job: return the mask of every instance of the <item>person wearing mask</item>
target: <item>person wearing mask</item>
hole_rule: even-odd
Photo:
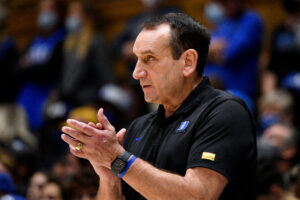
[[[224,89],[234,91],[234,93],[242,93],[250,99],[253,99],[256,93],[258,76],[258,66],[260,51],[263,39],[263,24],[260,16],[255,11],[247,10],[244,5],[245,0],[218,0],[221,4],[226,14],[225,18],[218,23],[212,34],[212,39],[209,51],[208,63],[204,74],[221,82],[224,87]]]
[[[33,41],[29,45],[25,52],[21,61],[21,65],[18,71],[19,77],[22,82],[17,101],[25,109],[29,122],[30,128],[34,131],[40,131],[44,124],[43,107],[56,81],[60,70],[63,57],[62,56],[62,44],[65,34],[64,30],[59,28],[61,15],[60,14],[60,4],[55,0],[42,0],[39,2],[38,9],[37,24],[40,31],[38,35],[34,37]]]
[[[102,85],[115,82],[115,74],[111,64],[109,53],[104,40],[100,34],[96,33],[94,21],[94,10],[92,6],[81,1],[73,1],[68,5],[67,14],[65,21],[65,25],[67,32],[67,36],[64,45],[64,60],[60,78],[56,89],[58,98],[58,100],[61,100],[71,107],[86,105],[93,105],[97,102],[99,89]]]
[[[275,74],[275,76],[277,79],[275,86],[283,87],[289,90],[293,95],[296,101],[300,101],[300,88],[299,90],[300,71],[299,67],[300,63],[299,59],[300,53],[300,0],[281,0],[283,8],[286,12],[286,17],[273,31],[271,36],[270,61],[268,66],[268,70]],[[294,109],[295,114],[294,123],[300,128],[299,124],[300,116],[300,106],[296,104]]]
[[[276,123],[271,126],[264,131],[262,135],[258,139],[258,160],[273,160],[278,171],[282,174],[287,173],[291,168],[294,165],[299,161],[299,134],[295,127],[281,123]]]
[[[299,133],[294,126],[286,124],[280,122],[272,125],[266,129],[260,137],[258,137],[257,146],[258,155],[257,182],[258,193],[257,198],[259,200],[269,199],[288,200],[296,200],[294,197],[295,193],[294,188],[297,184],[294,185],[295,181],[291,176],[295,166],[299,163],[299,146],[300,142],[299,137]]]
[[[289,73],[299,71],[299,67],[300,63],[299,59],[300,53],[300,0],[282,0],[283,7],[287,14],[287,16],[283,22],[277,27],[276,27],[271,36],[270,61],[268,69],[276,74],[278,80],[279,85],[282,81]]]
[[[213,29],[218,26],[218,25],[225,17],[225,11],[223,7],[219,1],[217,0],[212,0],[210,1],[204,5],[203,11],[205,19],[213,26],[212,30]]]

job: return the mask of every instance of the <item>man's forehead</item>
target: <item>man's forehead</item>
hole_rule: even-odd
[[[166,23],[161,24],[156,26],[150,27],[146,27],[142,29],[141,34],[144,30],[144,32],[146,31],[150,31],[157,32],[157,34],[166,34],[168,35],[170,31],[170,25]]]
[[[170,36],[170,26],[167,24],[161,24],[161,25],[151,28],[144,28],[137,37],[137,38],[134,45],[134,51],[149,51],[149,49],[147,49],[151,46],[163,45],[167,45],[169,44]]]

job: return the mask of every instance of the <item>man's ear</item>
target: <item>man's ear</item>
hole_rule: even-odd
[[[183,73],[185,77],[189,76],[195,71],[196,71],[197,62],[198,58],[198,53],[193,49],[187,49],[182,55],[183,60],[184,58],[184,64]]]

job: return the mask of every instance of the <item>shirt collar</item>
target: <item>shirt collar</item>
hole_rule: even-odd
[[[208,89],[212,87],[210,83],[209,78],[204,76],[203,79],[198,85],[188,96],[183,102],[180,106],[172,115],[167,118],[165,118],[165,110],[163,106],[164,105],[159,105],[156,116],[156,120],[162,122],[166,120],[170,120],[179,115],[181,115],[185,113],[190,112],[195,106],[199,104],[208,93]]]

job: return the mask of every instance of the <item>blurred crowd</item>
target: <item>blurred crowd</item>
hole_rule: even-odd
[[[97,111],[100,106],[116,129],[127,127],[132,120],[141,115],[152,111],[156,106],[144,103],[143,94],[138,83],[131,76],[136,59],[132,51],[133,44],[140,29],[139,24],[150,17],[172,12],[183,12],[178,8],[162,5],[162,0],[142,0],[144,11],[128,20],[123,29],[109,46],[97,28],[95,6],[79,0],[69,1],[67,5],[57,0],[40,0],[38,4],[37,21],[39,32],[22,52],[18,49],[14,39],[7,31],[7,19],[9,10],[4,3],[0,3],[0,181],[0,200],[14,199],[19,200],[90,200],[95,199],[98,188],[99,177],[94,173],[90,164],[86,161],[75,157],[68,152],[68,147],[60,138],[62,127],[68,117],[87,122],[97,122]],[[282,6],[286,12],[286,18],[273,31],[268,54],[270,58],[266,69],[260,69],[260,58],[265,36],[265,23],[258,12],[246,6],[244,0],[209,0],[203,7],[204,18],[211,24],[212,37],[207,64],[204,75],[209,77],[215,87],[230,92],[244,100],[253,114],[257,123],[257,146],[258,154],[257,177],[257,200],[296,200],[300,198],[300,104],[300,0],[282,0]],[[119,59],[126,63],[126,76],[118,76],[113,63],[113,59]]]

